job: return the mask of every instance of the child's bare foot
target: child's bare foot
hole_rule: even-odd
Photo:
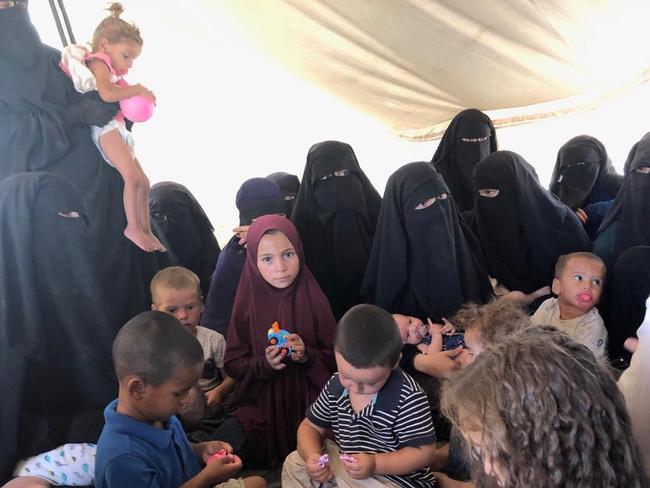
[[[157,239],[153,233],[149,232],[145,234],[147,238],[156,251],[165,252],[167,251],[166,247]]]
[[[124,235],[141,249],[147,252],[152,252],[156,250],[155,245],[148,238],[146,234],[139,229],[134,229],[127,226],[124,231]]]

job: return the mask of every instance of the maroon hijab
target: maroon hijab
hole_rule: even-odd
[[[272,462],[281,463],[289,452],[295,449],[297,428],[303,418],[306,407],[313,402],[335,369],[333,342],[336,324],[330,305],[313,276],[305,264],[302,246],[297,230],[287,218],[276,215],[265,215],[255,220],[248,230],[247,255],[237,291],[230,322],[224,363],[227,374],[237,381],[235,390],[228,400],[229,411],[239,419],[248,435],[249,443],[257,457]],[[285,289],[275,288],[264,280],[257,267],[257,253],[260,240],[266,232],[273,229],[283,232],[292,244],[300,261],[300,269],[294,282]],[[308,361],[302,365],[285,358],[287,367],[279,371],[272,370],[265,357],[265,350],[268,345],[267,332],[275,320],[288,332],[298,334],[304,342]]]

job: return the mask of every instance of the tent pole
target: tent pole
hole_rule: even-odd
[[[59,34],[63,47],[68,45],[59,16],[54,3],[54,0],[49,0],[49,2],[52,12]]]

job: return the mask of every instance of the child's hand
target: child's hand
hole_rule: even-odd
[[[238,456],[230,454],[230,455],[215,459],[208,464],[202,469],[208,479],[211,486],[225,481],[235,476],[242,469],[242,461]]]
[[[220,451],[225,450],[227,453],[232,454],[233,450],[232,446],[228,443],[223,441],[210,441],[204,443],[204,446],[202,456],[204,463],[208,463],[208,462],[213,455]]]
[[[293,361],[299,363],[303,363],[307,361],[307,359],[304,342],[303,341],[298,334],[292,333],[287,336],[287,343],[291,346],[292,350],[290,357]]]
[[[341,461],[349,475],[354,479],[365,479],[374,475],[376,467],[375,455],[371,453],[359,453],[349,456],[354,459],[348,460],[348,457],[341,457]]]
[[[430,334],[442,334],[443,332],[443,325],[441,324],[433,323],[430,318],[427,318],[428,328]]]
[[[453,334],[456,332],[455,326],[445,318],[442,319],[444,324],[441,330],[441,333],[444,334],[448,335]]]
[[[319,463],[320,457],[320,453],[315,453],[310,455],[306,462],[306,471],[310,479],[320,483],[324,483],[332,479],[333,473],[328,462],[323,466]]]
[[[156,97],[154,93],[150,90],[138,83],[139,84],[135,85],[138,89],[138,94],[149,98],[155,103],[156,101]]]
[[[211,409],[222,403],[223,400],[221,392],[221,389],[215,387],[211,390],[205,393],[206,399],[206,406]]]
[[[268,363],[272,369],[277,370],[281,370],[285,368],[287,364],[281,363],[287,353],[287,349],[278,348],[274,346],[268,346],[265,351],[265,356]]]

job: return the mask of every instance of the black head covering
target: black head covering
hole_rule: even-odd
[[[433,165],[443,177],[449,188],[461,212],[465,212],[474,208],[474,189],[472,185],[472,172],[475,165],[489,154],[497,150],[497,140],[494,126],[490,118],[480,110],[474,109],[467,109],[459,113],[454,117],[443,135],[432,160]]]
[[[298,176],[283,172],[275,172],[265,177],[268,179],[276,183],[281,188],[285,202],[285,208],[286,206],[285,214],[288,218],[292,215],[295,199],[299,191],[300,183]]]
[[[307,263],[329,300],[337,320],[352,306],[360,303],[359,290],[370,251],[380,205],[381,198],[361,169],[351,146],[337,141],[326,141],[313,145],[309,150],[301,185],[292,216],[303,242]],[[340,170],[346,170],[344,176],[334,176]]]
[[[87,216],[91,224],[87,231],[91,255],[96,256],[93,265],[107,296],[117,324],[122,324],[134,315],[149,308],[148,284],[153,275],[166,261],[166,253],[145,253],[123,236],[126,223],[123,206],[123,180],[117,171],[105,162],[90,137],[88,125],[105,125],[113,116],[118,108],[94,99],[96,92],[81,95],[77,93],[71,81],[59,67],[62,53],[41,43],[25,9],[21,8],[0,9],[0,180],[17,173],[31,171],[46,171],[63,177],[84,194]]]
[[[188,189],[183,185],[172,182],[162,182],[152,186],[150,191],[149,208],[151,219],[151,226],[154,233],[165,246],[177,265],[184,266],[192,271],[199,277],[203,294],[205,297],[209,287],[208,282],[216,264],[220,249],[218,242],[214,234],[214,228],[201,206]]]
[[[436,321],[451,315],[466,301],[483,302],[491,297],[491,288],[486,270],[482,261],[478,241],[460,216],[452,195],[440,174],[427,162],[414,162],[401,167],[389,178],[385,190],[375,237],[363,284],[362,292],[371,302],[393,313],[401,313],[422,318],[429,317]],[[419,204],[433,197],[439,198],[427,208],[415,209]]]
[[[81,195],[63,178],[48,173],[32,172],[14,175],[0,182],[0,372],[0,387],[3,397],[0,407],[0,481],[5,481],[18,458],[43,450],[51,449],[69,440],[69,428],[81,412],[93,409],[97,411],[95,434],[101,429],[101,409],[115,396],[117,383],[112,373],[111,346],[117,327],[110,311],[92,261],[87,219]],[[94,442],[97,438],[86,438],[85,442]]]
[[[476,217],[480,240],[487,259],[490,274],[508,289],[529,293],[552,282],[555,263],[560,255],[576,251],[591,251],[591,244],[580,222],[573,211],[540,185],[534,168],[519,155],[509,151],[497,151],[484,159],[474,168],[474,184],[477,189],[476,204]],[[479,196],[478,189],[499,189],[498,197],[490,198]]]
[[[650,245],[650,220],[647,213],[650,208],[650,174],[645,172],[650,165],[650,131],[638,142],[631,149],[624,166],[625,179],[622,187],[605,217],[599,231],[604,232],[613,222],[618,221],[614,239],[614,256],[617,256],[626,249],[633,246],[645,246]]]
[[[650,246],[634,246],[626,249],[618,257],[609,271],[609,283],[605,291],[606,296],[601,310],[608,332],[608,342],[607,346],[609,359],[615,360],[620,357],[630,360],[630,355],[623,346],[625,341],[628,337],[635,337],[637,330],[641,324],[645,315],[646,301],[650,293]]]
[[[585,135],[581,135],[571,139],[561,147],[558,153],[549,189],[566,205],[575,210],[592,203],[614,199],[623,182],[623,176],[617,174],[603,144],[598,139]]]
[[[226,336],[236,292],[246,257],[246,248],[239,244],[239,237],[233,236],[228,242],[220,254],[210,281],[210,285],[201,319],[201,325],[211,328]],[[266,178],[251,178],[243,183],[236,195],[236,203],[240,216],[240,225],[249,225],[255,219],[263,215],[284,213],[285,209],[283,195],[278,185]]]

